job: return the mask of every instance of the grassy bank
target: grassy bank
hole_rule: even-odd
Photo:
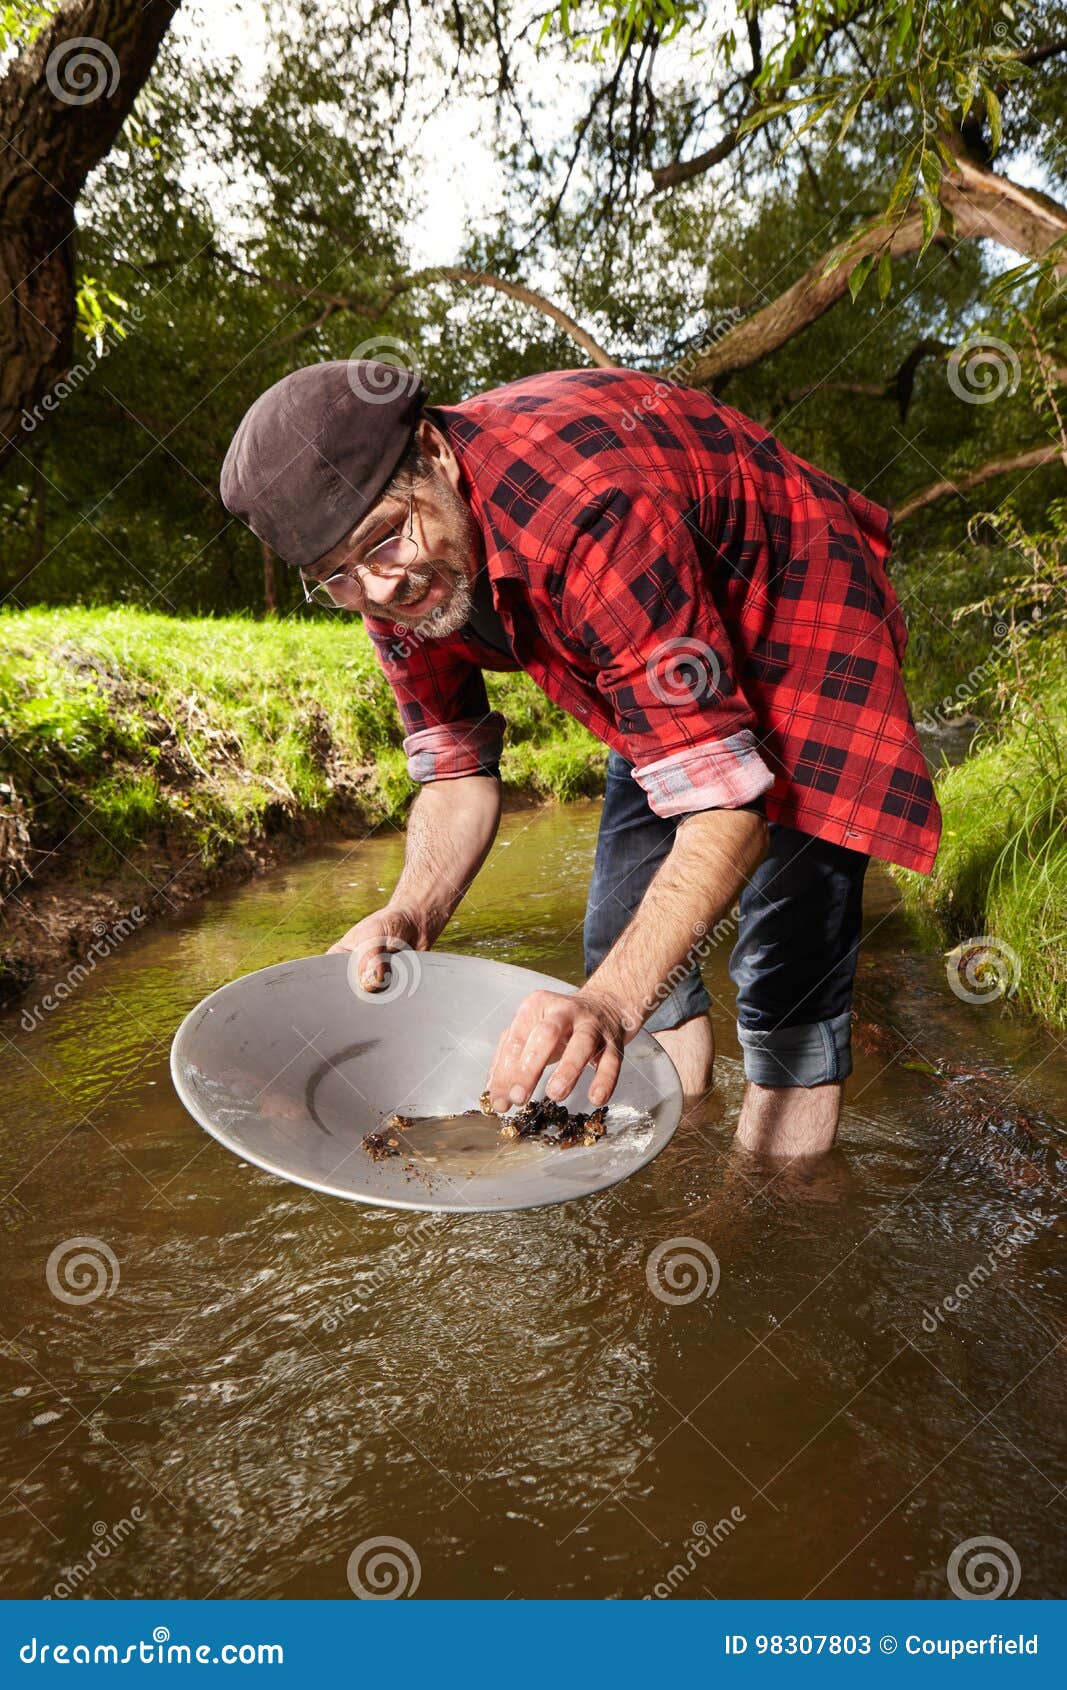
[[[0,887],[5,927],[14,907],[43,880],[76,878],[84,886],[118,871],[147,851],[193,854],[208,871],[258,841],[330,820],[370,823],[400,819],[411,798],[393,698],[360,623],[348,619],[269,623],[243,618],[179,619],[124,608],[30,611],[0,615]],[[489,680],[492,703],[510,719],[503,774],[508,790],[562,799],[598,789],[605,755],[585,731],[555,709],[524,675],[500,675]]]
[[[1067,641],[1051,639],[1023,671],[1010,714],[983,730],[966,762],[940,776],[938,790],[944,816],[943,842],[932,876],[900,875],[910,904],[915,912],[937,919],[942,932],[955,940],[990,935],[1019,958],[1019,997],[1052,1025],[1067,1026]]]
[[[71,889],[70,912],[82,906],[94,886],[153,856],[152,881],[161,880],[160,853],[209,875],[259,843],[329,822],[364,824],[401,820],[411,796],[391,694],[358,621],[261,623],[246,618],[176,619],[129,609],[0,614],[0,914],[6,932],[39,886],[59,883]],[[909,904],[954,939],[992,933],[1020,957],[1022,997],[1053,1024],[1067,1025],[1067,650],[1051,640],[1030,669],[1011,716],[986,730],[969,760],[938,780],[946,824],[941,855],[931,878],[902,875]],[[524,674],[488,677],[491,700],[510,720],[502,774],[510,792],[564,799],[599,789],[605,753],[585,731],[554,708]],[[21,976],[44,941],[37,914],[16,945]]]

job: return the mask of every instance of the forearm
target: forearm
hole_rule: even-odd
[[[585,992],[607,998],[620,1014],[628,1038],[636,1033],[657,1005],[659,987],[667,983],[673,971],[693,957],[707,931],[731,906],[767,850],[768,828],[761,816],[747,810],[711,810],[691,815],[678,827],[674,846],[650,884],[635,915],[606,958],[586,983]]]
[[[419,933],[418,948],[430,948],[444,929],[485,859],[495,837],[501,810],[501,782],[486,776],[477,775],[430,782],[421,789],[410,812],[407,830],[404,866],[387,908],[402,911],[412,920]]]

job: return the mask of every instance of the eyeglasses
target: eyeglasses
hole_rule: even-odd
[[[364,595],[358,572],[363,571],[378,576],[394,571],[402,572],[413,565],[419,554],[419,546],[413,535],[413,498],[409,496],[406,526],[403,531],[392,535],[374,545],[360,562],[351,564],[322,581],[310,581],[301,571],[301,579],[307,603],[330,609],[362,609]]]

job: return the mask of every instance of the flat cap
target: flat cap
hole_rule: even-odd
[[[380,497],[408,448],[420,416],[425,391],[418,372],[386,362],[347,360],[322,362],[292,372],[265,391],[246,412],[231,443],[222,467],[220,488],[223,504],[289,565],[309,568],[350,532]]]

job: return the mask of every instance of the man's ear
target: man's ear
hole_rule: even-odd
[[[460,491],[461,477],[459,462],[446,436],[425,417],[418,424],[417,436],[420,449],[424,457],[436,472],[441,473],[456,492]]]

